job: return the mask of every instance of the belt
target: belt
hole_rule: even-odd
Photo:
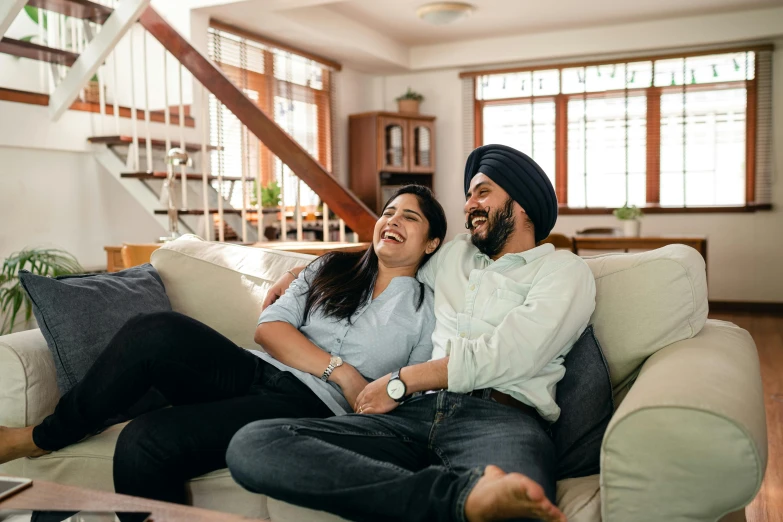
[[[536,409],[515,399],[509,395],[495,389],[491,389],[489,397],[499,403],[519,410],[523,412],[534,416],[538,416],[538,413]],[[471,391],[468,395],[475,397],[482,398],[485,391],[484,389]]]

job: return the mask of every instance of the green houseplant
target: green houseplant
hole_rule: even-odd
[[[622,207],[618,208],[613,211],[614,216],[623,223],[624,235],[631,237],[635,237],[640,235],[641,218],[645,216],[642,211],[635,205],[629,207],[627,202]]]
[[[419,113],[419,105],[424,99],[423,95],[414,91],[409,86],[407,90],[403,95],[396,98],[399,112],[412,113]]]
[[[25,269],[34,274],[51,277],[85,272],[75,257],[69,253],[59,249],[26,249],[14,253],[4,260],[0,272],[0,314],[2,318],[0,325],[0,335],[11,333],[15,326],[19,313],[23,311],[25,323],[30,321],[32,314],[32,303],[24,290],[18,277],[19,270]]]

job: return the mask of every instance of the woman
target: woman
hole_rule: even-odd
[[[116,492],[171,502],[186,503],[185,481],[226,466],[225,452],[234,433],[251,421],[284,417],[325,417],[352,412],[350,406],[369,380],[380,377],[404,366],[428,360],[432,349],[430,338],[435,325],[431,292],[414,278],[419,268],[440,247],[446,232],[445,213],[428,188],[406,185],[389,200],[375,226],[372,247],[363,253],[329,253],[310,265],[280,300],[261,314],[255,338],[268,353],[246,351],[202,323],[173,312],[150,314],[131,319],[116,335],[79,384],[61,398],[54,412],[38,426],[25,428],[0,428],[0,463],[22,457],[37,456],[69,446],[104,427],[109,419],[127,410],[152,389],[158,390],[172,407],[148,412],[131,421],[120,433],[114,457],[114,480]]]

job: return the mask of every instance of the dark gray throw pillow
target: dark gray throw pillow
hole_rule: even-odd
[[[603,436],[614,411],[612,387],[608,367],[591,325],[582,334],[564,360],[565,376],[557,385],[556,401],[561,409],[560,417],[551,427],[557,454],[558,480],[592,475],[600,473],[600,450]]]
[[[33,304],[33,312],[54,359],[59,391],[64,394],[80,381],[112,338],[129,319],[139,314],[172,310],[159,274],[150,263],[114,273],[77,275],[52,278],[32,274],[25,270],[19,271],[19,278]]]

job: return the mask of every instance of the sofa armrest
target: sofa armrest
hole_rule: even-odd
[[[752,338],[746,331],[730,323],[710,320],[699,334],[693,338],[677,342],[657,352],[645,362],[636,381],[610,422],[602,444],[601,467],[602,522],[714,521],[749,504],[760,488],[767,462],[766,420],[758,354]]]
[[[54,362],[45,340],[39,329],[35,329],[16,333],[0,337],[0,426],[20,427],[38,424],[53,411],[60,396],[57,384]]]

